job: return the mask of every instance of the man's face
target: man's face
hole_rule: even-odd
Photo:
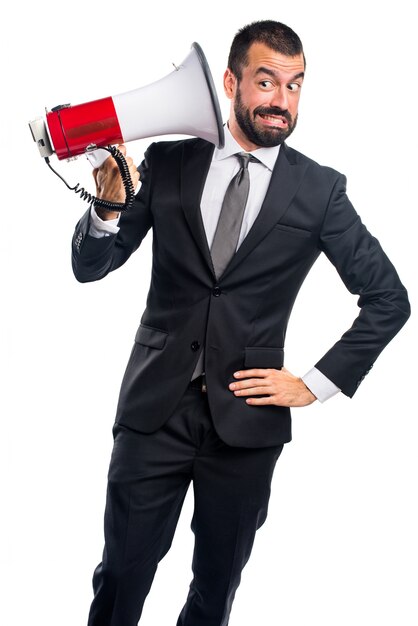
[[[300,93],[304,75],[304,60],[302,54],[292,57],[278,53],[262,43],[255,43],[250,46],[248,53],[249,64],[242,68],[242,76],[240,82],[228,68],[224,76],[224,85],[226,94],[231,100],[231,110],[229,125],[232,134],[244,149],[251,150],[261,147],[272,147],[280,144],[289,136],[296,126]]]

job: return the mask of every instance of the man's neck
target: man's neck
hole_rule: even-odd
[[[227,123],[228,128],[232,136],[244,151],[249,152],[256,150],[261,147],[250,142],[238,125],[235,120],[230,119]]]

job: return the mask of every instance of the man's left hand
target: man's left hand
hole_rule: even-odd
[[[246,397],[247,404],[254,405],[272,405],[290,407],[301,407],[306,406],[314,402],[316,398],[312,392],[308,389],[301,378],[295,376],[283,367],[281,370],[273,369],[256,369],[242,370],[234,373],[234,377],[237,381],[230,384],[229,389],[238,397]]]

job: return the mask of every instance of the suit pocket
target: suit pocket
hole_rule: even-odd
[[[312,236],[312,232],[308,230],[283,224],[279,223],[275,225],[275,229],[279,231],[282,231],[286,233],[293,234],[297,236],[308,238]]]
[[[264,347],[245,347],[244,368],[269,368],[280,369],[283,367],[284,357],[284,351],[282,348]]]
[[[167,332],[147,326],[141,324],[138,329],[135,338],[135,343],[143,345],[160,350],[164,348],[168,334]]]

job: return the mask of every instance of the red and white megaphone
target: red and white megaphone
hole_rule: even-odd
[[[46,122],[41,118],[29,122],[33,137],[38,146],[41,156],[48,157],[55,152],[59,160],[72,158],[85,152],[94,167],[98,167],[110,154],[104,150],[96,149],[111,144],[123,143],[142,138],[170,134],[184,134],[203,138],[219,147],[224,145],[224,133],[219,103],[210,70],[204,54],[199,44],[193,43],[189,54],[179,66],[175,66],[175,70],[163,78],[149,85],[132,91],[74,106],[61,105],[46,113]]]

